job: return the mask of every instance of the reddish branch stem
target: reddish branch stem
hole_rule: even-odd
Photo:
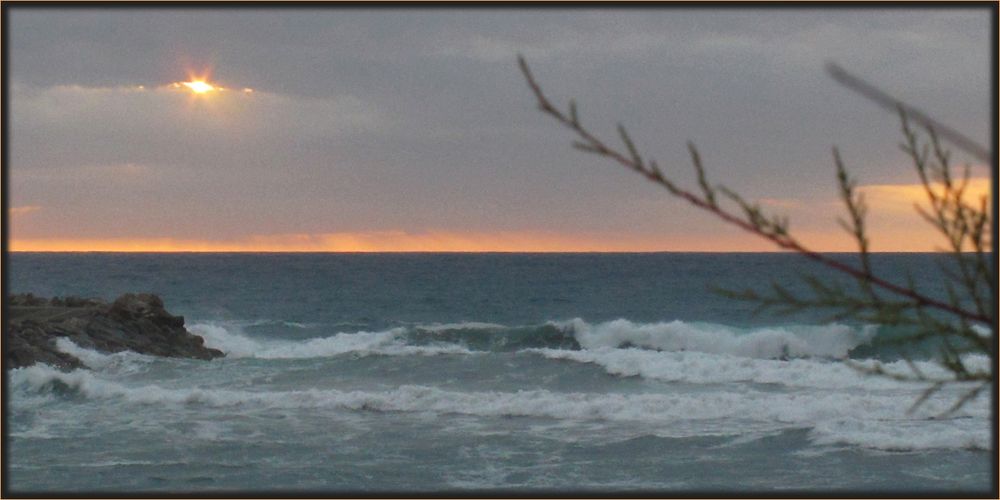
[[[610,158],[627,168],[641,174],[649,180],[664,187],[672,194],[703,210],[708,211],[723,220],[742,229],[771,241],[781,248],[793,251],[833,269],[870,283],[878,287],[909,299],[919,305],[944,311],[968,320],[990,324],[993,320],[986,315],[968,311],[956,306],[921,294],[910,288],[904,287],[885,280],[873,274],[832,259],[824,255],[808,249],[789,236],[770,233],[739,216],[726,211],[691,192],[678,187],[660,174],[658,170],[648,169],[614,149],[610,148],[589,132],[581,127],[578,121],[569,118],[550,103],[535,80],[523,58],[519,58],[519,62],[528,84],[538,100],[539,109],[553,117],[562,124],[576,133],[594,153]]]

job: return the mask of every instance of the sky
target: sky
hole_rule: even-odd
[[[685,143],[697,144],[711,182],[725,184],[774,213],[789,215],[792,231],[807,247],[822,251],[854,251],[855,244],[836,222],[846,214],[838,201],[831,148],[837,145],[869,204],[873,251],[932,251],[945,245],[915,212],[917,176],[902,150],[899,119],[830,79],[823,65],[834,62],[987,146],[992,144],[991,12],[987,9],[753,8],[350,8],[32,8],[7,5],[6,81],[7,91],[7,218],[11,251],[769,251],[775,246],[704,213],[609,161],[572,149],[572,134],[538,110],[515,60],[522,53],[547,94],[560,105],[575,98],[584,124],[616,145],[616,124],[625,124],[640,150],[684,186],[697,187]],[[989,194],[989,167],[955,152],[957,164],[971,164],[973,194]],[[214,87],[201,95],[181,83],[198,80]]]

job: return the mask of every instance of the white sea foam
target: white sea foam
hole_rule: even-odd
[[[262,341],[253,339],[243,334],[235,332],[241,327],[232,324],[227,327],[213,323],[194,323],[188,327],[192,334],[202,336],[205,346],[221,350],[229,357],[233,358],[250,357],[264,349]]]
[[[870,326],[859,329],[840,324],[769,327],[743,331],[723,325],[676,321],[655,323],[635,323],[622,319],[592,325],[579,318],[573,320],[548,324],[571,332],[583,349],[614,348],[628,345],[661,351],[710,353],[762,359],[814,357],[844,358],[851,349],[867,342],[874,336],[875,328]],[[192,332],[204,337],[208,346],[220,349],[231,357],[296,358],[333,356],[346,353],[400,355],[413,354],[469,354],[468,349],[457,344],[440,343],[420,346],[407,345],[406,332],[414,330],[436,333],[459,330],[502,332],[513,327],[487,322],[472,322],[420,324],[374,332],[363,331],[338,333],[332,336],[293,341],[254,338],[243,333],[242,328],[257,322],[197,322],[190,327]]]
[[[338,333],[332,336],[293,341],[254,339],[240,332],[238,326],[232,324],[226,325],[214,323],[197,323],[190,327],[191,332],[204,337],[206,346],[222,350],[230,358],[243,358],[247,357],[269,359],[307,358],[328,357],[350,353],[360,355],[418,355],[467,354],[471,353],[468,349],[454,344],[446,344],[421,346],[407,345],[404,336],[406,328],[398,328],[377,332]]]
[[[307,323],[283,320],[277,320],[273,319],[261,318],[262,319],[244,320],[228,320],[227,323],[242,328],[264,326],[283,326],[292,328],[303,329],[317,328],[325,325],[321,323]]]
[[[988,327],[982,325],[974,324],[970,325],[972,330],[978,335],[985,338],[990,338],[993,334],[992,330]]]
[[[66,337],[60,337],[56,339],[56,349],[64,353],[69,354],[77,358],[87,366],[93,368],[100,368],[110,364],[112,357],[111,355],[79,347],[79,346]]]
[[[986,450],[990,448],[992,441],[984,428],[989,426],[987,418],[960,418],[937,421],[929,420],[907,421],[894,421],[892,426],[879,421],[833,420],[819,422],[810,432],[811,440],[817,445],[854,445],[889,451],[904,451],[942,449],[969,449]]]
[[[152,361],[156,358],[130,351],[124,351],[116,353],[103,353],[93,350],[84,348],[79,346],[66,337],[56,338],[56,348],[60,351],[75,357],[92,369],[120,373],[133,373],[143,370],[146,364]]]
[[[137,404],[206,407],[277,408],[454,414],[487,417],[530,417],[574,421],[600,421],[651,428],[658,435],[679,437],[711,433],[734,434],[792,428],[810,428],[813,441],[823,445],[841,443],[884,449],[966,448],[987,449],[990,444],[989,401],[982,397],[972,401],[947,420],[928,420],[928,416],[945,409],[957,394],[950,390],[935,396],[911,416],[905,411],[920,391],[757,391],[740,386],[711,391],[664,393],[591,393],[539,390],[462,392],[417,385],[404,385],[387,391],[316,389],[277,391],[252,391],[215,388],[168,388],[155,385],[130,386],[81,370],[66,373],[41,365],[11,371],[11,384],[15,391],[47,392],[61,385],[90,399],[117,399]]]
[[[609,374],[621,376],[637,376],[654,380],[703,384],[715,384],[741,382],[779,385],[796,388],[890,390],[923,387],[917,383],[899,381],[884,377],[870,376],[860,370],[838,361],[805,358],[786,360],[745,358],[723,354],[714,354],[698,352],[663,352],[644,349],[603,347],[581,351],[540,348],[521,351],[539,354],[549,359],[573,361],[601,366]],[[926,377],[947,378],[949,374],[943,367],[929,360],[913,363]],[[913,375],[912,369],[903,360],[882,364],[885,370],[892,373]],[[964,358],[971,369],[988,367],[989,359],[984,356],[971,356]],[[858,362],[859,367],[872,364],[869,362]]]
[[[108,460],[102,461],[75,463],[72,466],[83,468],[112,468],[132,466],[146,466],[165,467],[163,466],[189,465],[190,463],[186,461],[164,461],[142,460]],[[49,464],[37,465],[28,465],[17,463],[11,463],[9,466],[15,469],[35,469],[50,470],[53,466]]]
[[[447,323],[443,324],[439,323],[417,325],[415,329],[433,332],[438,332],[456,330],[478,330],[495,331],[508,329],[508,326],[493,323],[479,322],[460,322],[458,323]]]
[[[694,351],[756,358],[817,357],[842,358],[853,348],[870,341],[875,334],[875,327],[869,326],[858,329],[841,324],[763,327],[744,331],[717,324],[689,323],[677,320],[668,322],[648,323],[636,323],[623,319],[595,324],[591,324],[577,318],[569,321],[551,323],[557,327],[572,329],[577,340],[584,349],[591,349],[629,345],[664,351]]]

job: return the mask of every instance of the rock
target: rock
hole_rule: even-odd
[[[98,299],[89,299],[72,296],[68,296],[62,299],[62,303],[64,307],[90,307],[104,305],[105,303]],[[58,298],[54,298],[50,301],[52,305],[56,305]]]
[[[8,300],[8,305],[19,306],[38,306],[45,305],[49,302],[46,299],[37,297],[30,293],[25,294],[19,294],[11,296]]]
[[[169,314],[164,308],[163,302],[158,296],[146,293],[136,294],[129,293],[121,296],[111,305],[109,312],[117,317],[124,319],[147,319],[154,323],[176,327],[184,327],[184,317]]]
[[[4,344],[7,362],[13,367],[28,366],[37,363],[44,363],[66,370],[86,367],[81,361],[73,356],[57,350],[55,344],[55,340],[50,336],[37,324],[31,324],[19,329],[10,329],[4,337]]]
[[[55,348],[55,339],[65,337],[81,347],[109,353],[128,350],[144,354],[209,360],[224,356],[221,351],[204,346],[204,339],[189,332],[184,328],[184,318],[167,313],[161,298],[149,293],[131,294],[121,296],[110,305],[100,300],[75,297],[45,299],[26,294],[9,297],[5,315],[8,319],[4,338],[6,363],[11,367],[27,366],[37,362],[47,363],[67,370],[85,366],[80,360]]]

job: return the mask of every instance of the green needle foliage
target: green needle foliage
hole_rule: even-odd
[[[926,383],[927,387],[911,408],[911,412],[946,385],[962,383],[959,397],[946,413],[953,412],[992,386],[995,377],[997,326],[996,322],[997,274],[991,262],[989,198],[983,195],[974,205],[964,200],[969,180],[968,164],[959,179],[954,177],[949,152],[941,145],[941,138],[984,161],[991,161],[991,154],[981,146],[832,64],[828,69],[837,81],[886,107],[896,108],[900,115],[904,139],[901,148],[911,158],[927,196],[929,208],[917,207],[919,214],[945,238],[952,265],[941,267],[947,281],[948,300],[931,296],[916,288],[911,280],[902,285],[875,273],[871,264],[866,222],[867,206],[854,178],[850,176],[837,149],[832,149],[839,194],[848,216],[837,220],[857,244],[858,265],[851,265],[808,248],[790,232],[788,217],[770,213],[724,185],[710,183],[696,145],[687,143],[698,184],[696,189],[686,189],[666,174],[652,157],[642,156],[622,124],[617,127],[623,148],[615,148],[582,126],[574,100],[563,112],[546,97],[522,56],[518,58],[520,68],[542,111],[576,134],[573,148],[609,159],[666,189],[668,193],[735,226],[774,243],[779,248],[799,254],[852,278],[856,287],[847,287],[808,276],[802,278],[810,293],[803,297],[774,282],[768,290],[716,290],[727,297],[757,304],[756,310],[790,314],[809,309],[830,310],[830,319],[852,319],[875,324],[901,327],[907,333],[882,342],[910,346],[930,342],[937,347],[935,361],[946,370],[947,376],[929,376],[906,357],[907,371],[891,370],[879,362],[862,363],[845,359],[851,366],[866,373],[900,380]],[[968,366],[969,355],[984,355],[991,361],[986,368]],[[914,120],[924,133],[920,135],[912,124]]]

